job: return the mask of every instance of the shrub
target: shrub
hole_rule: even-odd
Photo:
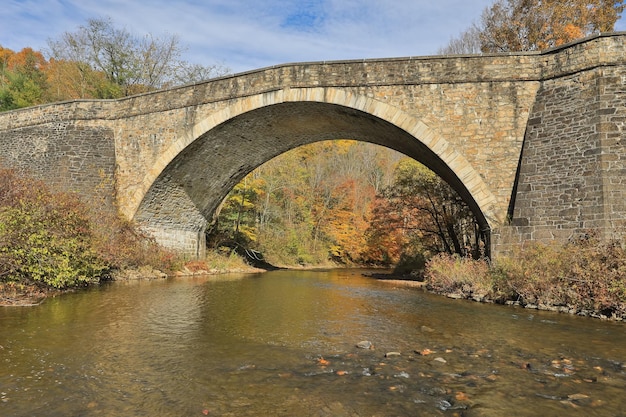
[[[140,228],[133,223],[113,213],[98,213],[97,227],[94,227],[93,244],[100,257],[113,269],[134,269],[144,266],[149,266],[169,274],[182,266],[182,262],[177,255],[157,244],[152,238],[141,232]]]
[[[122,219],[115,214],[98,211],[82,202],[76,194],[50,191],[42,182],[20,176],[10,170],[0,170],[0,282],[17,282],[28,285],[33,284],[61,289],[95,283],[108,277],[111,270],[149,266],[169,273],[180,265],[179,259],[172,253],[163,249],[142,233],[131,223]]]
[[[583,314],[611,316],[626,318],[626,251],[619,241],[600,241],[592,232],[585,237],[571,241],[567,244],[529,242],[516,248],[511,255],[497,258],[490,267],[486,261],[441,254],[434,257],[426,264],[425,279],[428,288],[435,292],[447,294],[456,293],[466,297],[480,298],[484,295],[494,301],[514,300],[526,305],[535,305],[539,307],[562,307],[567,311]]]
[[[10,171],[0,171],[0,266],[0,280],[11,281],[34,282],[56,288],[65,288],[96,282],[108,271],[108,266],[98,256],[91,244],[92,231],[86,209],[76,196],[64,193],[51,193],[39,182],[30,180],[20,179]]]
[[[453,255],[441,253],[431,258],[426,264],[425,277],[425,281],[429,289],[435,292],[442,293],[458,293],[466,297],[476,297],[483,298],[493,291],[492,279],[487,261],[483,259],[476,260],[469,257],[461,257],[457,255]]]
[[[564,299],[563,288],[558,284],[564,272],[563,260],[561,254],[563,248],[555,243],[547,244],[530,242],[516,248],[511,255],[496,259],[493,272],[498,275],[498,281],[503,291],[511,293],[515,299],[527,304],[561,305]]]
[[[568,266],[562,278],[563,285],[568,287],[570,296],[567,302],[580,310],[599,312],[608,315],[615,313],[626,316],[626,252],[620,243],[616,241],[602,242],[592,235],[571,243],[563,251],[564,264]]]

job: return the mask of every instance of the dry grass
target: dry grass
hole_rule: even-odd
[[[516,249],[512,255],[496,259],[490,266],[487,261],[441,255],[434,257],[428,262],[425,273],[426,286],[432,291],[444,294],[454,294],[467,298],[478,298],[497,302],[514,301],[527,306],[564,311],[584,315],[622,319],[626,318],[626,252],[620,242],[613,241],[607,242],[601,241],[590,235],[564,245],[535,243],[528,243]]]

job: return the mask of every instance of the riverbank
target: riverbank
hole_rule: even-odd
[[[0,282],[0,307],[26,307],[39,305],[47,299],[66,294],[101,285],[102,283],[91,284],[79,287],[75,287],[60,289],[34,284],[25,284],[14,282]],[[170,274],[168,274],[148,266],[136,268],[130,268],[112,272],[110,278],[106,281],[124,281],[157,280],[178,277],[206,275],[213,275],[233,273],[257,273],[264,272],[264,270],[245,265],[246,264],[230,267],[206,267],[203,269],[199,268],[194,264],[189,267],[185,266],[181,269]]]
[[[515,258],[501,258],[496,261],[479,260],[442,255],[435,256],[428,262],[425,272],[418,274],[371,273],[367,275],[392,286],[403,287],[418,287],[430,292],[450,298],[522,307],[528,309],[542,310],[616,321],[626,321],[626,255],[618,244],[583,241],[564,248],[535,245],[517,253]],[[235,273],[260,273],[266,271],[249,265],[237,255],[224,256],[216,253],[204,260],[188,262],[182,265],[174,272],[167,274],[148,266],[134,269],[128,268],[110,274],[109,280],[120,281],[162,279],[174,276],[178,277]],[[0,306],[31,306],[40,304],[44,299],[99,284],[93,284],[61,290],[50,287],[12,283],[0,283]]]
[[[626,251],[619,242],[602,242],[590,236],[561,246],[553,244],[529,243],[512,255],[491,260],[477,260],[442,254],[433,257],[428,263],[424,274],[425,288],[431,292],[453,298],[517,306],[532,309],[552,311],[616,321],[626,321]]]
[[[64,291],[49,289],[45,290],[36,285],[26,285],[14,283],[0,283],[0,306],[33,306],[41,304],[46,298],[64,293]]]
[[[571,305],[541,304],[543,303],[535,304],[526,302],[522,299],[495,299],[491,298],[486,294],[479,294],[471,292],[455,291],[444,292],[434,290],[424,283],[422,283],[421,287],[432,293],[454,299],[459,299],[484,303],[521,307],[526,309],[548,311],[562,313],[605,320],[618,321],[626,321],[626,316],[617,314],[613,309],[607,309],[602,311],[582,308]]]

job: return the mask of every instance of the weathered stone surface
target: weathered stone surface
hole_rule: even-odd
[[[542,83],[532,110],[523,148],[514,207],[512,211],[509,235],[517,235],[523,240],[552,240],[565,241],[585,234],[592,230],[599,232],[602,239],[623,238],[626,228],[626,156],[624,144],[626,137],[626,66],[622,60],[615,65],[590,69],[546,80]],[[500,250],[519,239],[514,238],[500,240]]]
[[[296,147],[323,139],[357,139],[393,148],[429,166],[453,186],[472,207],[484,230],[492,230],[495,250],[526,239],[565,239],[587,228],[600,228],[605,236],[623,234],[626,215],[626,172],[624,146],[626,131],[626,34],[603,34],[544,53],[427,57],[294,64],[267,68],[187,86],[117,100],[75,101],[0,113],[0,166],[20,168],[61,188],[75,190],[143,223],[161,243],[199,257],[204,251],[204,230],[225,194],[250,171],[271,158]]]

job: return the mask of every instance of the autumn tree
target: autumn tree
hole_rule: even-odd
[[[8,48],[4,48],[0,46],[0,111],[8,110],[40,104],[44,102],[45,92],[47,88],[45,70],[47,63],[45,59],[41,53],[35,51],[31,48],[25,48],[16,53]]]
[[[350,140],[336,140],[319,142],[294,149],[260,166],[235,187],[223,202],[218,218],[219,227],[210,231],[208,242],[224,241],[224,236],[238,237],[238,242],[265,253],[267,260],[281,264],[320,264],[330,260],[343,264],[360,264],[393,265],[405,259],[425,259],[435,253],[442,252],[478,256],[480,244],[476,220],[467,205],[450,186],[421,164],[394,151],[378,146]]]
[[[411,256],[422,255],[427,256],[441,252],[466,256],[477,254],[479,245],[476,221],[468,206],[450,186],[434,173],[418,162],[407,157],[398,163],[395,173],[393,184],[387,188],[379,195],[368,234],[368,240],[373,260],[378,256],[381,263],[387,262],[394,263],[398,262],[401,256],[407,254]]]
[[[119,86],[107,80],[105,74],[99,71],[92,69],[89,64],[77,61],[60,60],[52,58],[50,61],[46,72],[49,88],[47,92],[47,97],[49,102],[89,98],[113,98],[121,96],[121,90]]]
[[[535,51],[557,46],[599,32],[608,32],[614,30],[614,26],[624,9],[623,0],[496,0],[494,4],[484,9],[479,23],[473,25],[458,37],[451,40],[447,47],[441,49],[440,53],[476,53],[475,46],[479,43],[481,52]]]
[[[366,249],[365,231],[368,227],[371,207],[377,192],[389,184],[394,165],[399,157],[398,153],[382,147],[350,140],[336,140],[319,142],[294,149],[262,165],[235,187],[224,201],[218,221],[223,229],[230,228],[231,234],[236,224],[235,207],[243,207],[238,202],[250,201],[255,208],[247,207],[242,218],[256,240],[249,242],[254,248],[263,252],[267,258],[282,264],[318,264],[326,262],[330,259],[342,263],[361,263]],[[255,192],[253,199],[244,198],[241,194],[241,186]],[[207,241],[215,240],[213,235]]]

